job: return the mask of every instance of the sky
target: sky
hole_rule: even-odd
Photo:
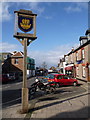
[[[72,47],[76,48],[80,44],[79,41],[79,37],[81,36],[85,36],[85,33],[88,28],[88,2],[54,2],[20,2],[9,2],[3,1],[5,2],[0,3],[0,27],[2,27],[2,30],[1,28],[0,32],[2,36],[2,40],[0,43],[0,52],[8,52],[19,51],[23,51],[23,47],[19,41],[15,38],[13,37],[14,33],[15,25],[14,27],[15,16],[14,11],[22,9],[29,10],[30,10],[34,13],[37,14],[36,23],[36,33],[37,39],[30,44],[27,49],[28,55],[30,57],[35,59],[36,66],[41,66],[43,62],[46,62],[48,68],[52,66],[57,66],[61,58],[66,54],[72,49]]]

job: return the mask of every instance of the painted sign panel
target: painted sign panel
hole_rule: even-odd
[[[28,32],[32,30],[33,26],[33,18],[22,16],[18,16],[18,26],[20,29],[21,30],[25,32]]]
[[[78,63],[76,64],[80,64],[84,61],[80,60],[76,62]]]

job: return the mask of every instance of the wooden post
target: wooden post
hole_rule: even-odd
[[[28,112],[28,94],[27,81],[27,38],[24,38],[24,55],[23,68],[24,66],[23,71],[23,82],[22,95],[22,112],[24,113]]]
[[[23,65],[24,63],[23,70],[23,80],[22,95],[22,112],[24,113],[28,112],[28,95],[27,80],[27,47],[33,40],[37,39],[36,34],[36,18],[37,14],[33,14],[33,13],[32,11],[20,9],[19,11],[14,11],[15,15],[16,15],[15,20],[15,29],[14,36],[24,47],[24,58]],[[33,31],[33,35],[32,33],[27,33],[25,32],[29,32],[33,29],[34,29]],[[24,33],[19,32],[18,29],[19,27],[19,30],[23,31]],[[22,21],[23,21],[30,21],[25,23],[25,22],[24,23],[24,25]],[[30,26],[29,28],[26,26]],[[20,25],[23,24],[23,26]],[[27,43],[28,40],[28,45]],[[30,40],[32,41],[29,41]]]

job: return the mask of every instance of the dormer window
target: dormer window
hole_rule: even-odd
[[[87,36],[88,40],[90,40],[90,28],[86,31],[85,35]]]
[[[85,44],[88,40],[89,39],[85,36],[81,36],[79,40],[80,41],[80,45],[81,45]]]

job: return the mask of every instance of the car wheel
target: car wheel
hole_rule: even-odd
[[[58,83],[56,83],[56,88],[59,88],[60,86],[60,84]]]
[[[73,86],[77,86],[77,83],[75,82],[74,81]]]
[[[51,93],[55,92],[55,88],[54,87],[50,87],[50,93]]]

